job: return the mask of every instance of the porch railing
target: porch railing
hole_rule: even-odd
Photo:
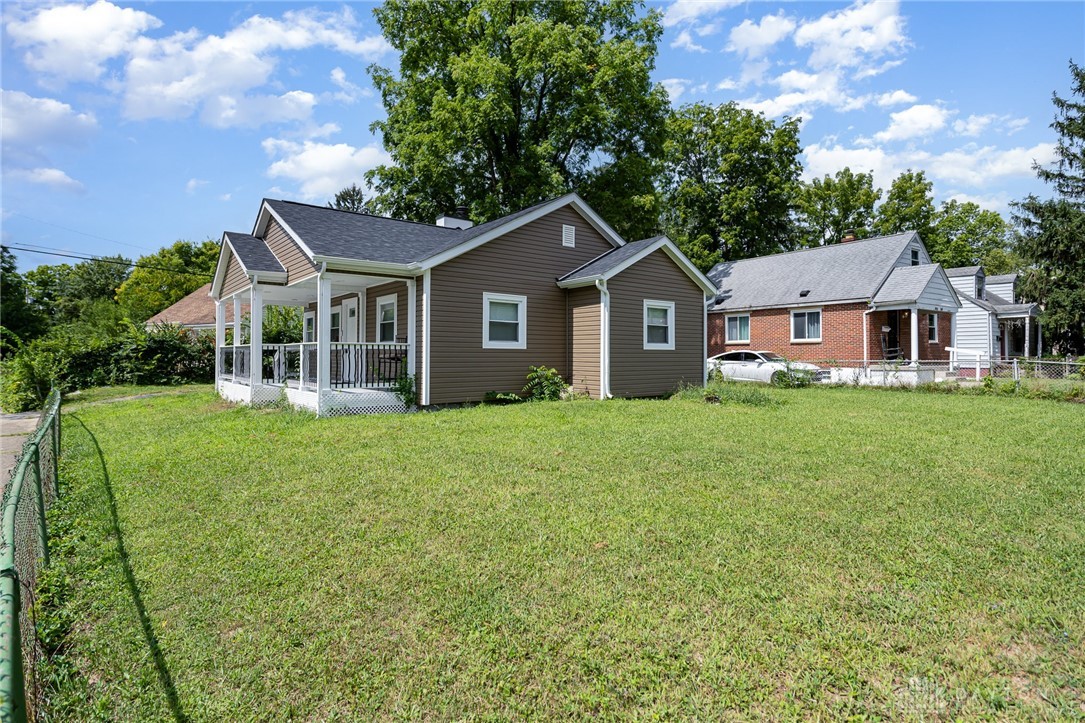
[[[334,342],[330,345],[330,369],[329,388],[390,388],[397,378],[406,373],[410,346],[406,343],[362,343]],[[317,388],[318,359],[316,343],[263,345],[261,364],[261,379],[264,384],[296,385],[302,388]]]
[[[251,348],[247,346],[229,346],[220,348],[218,352],[220,361],[219,370],[219,379],[246,384],[250,383],[250,370]]]

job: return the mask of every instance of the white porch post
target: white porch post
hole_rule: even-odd
[[[222,349],[225,345],[225,310],[223,301],[220,299],[215,299],[215,318],[216,322],[215,337],[215,383],[217,388],[219,379],[222,372]]]
[[[950,343],[949,345],[955,348],[957,347],[956,330],[957,319],[956,321],[957,312],[950,313]]]
[[[1042,357],[1042,326],[1038,319],[1037,324],[1037,357]]]
[[[918,307],[911,307],[910,331],[911,335],[910,341],[911,361],[914,365],[918,364],[919,350],[919,314]]]
[[[415,369],[416,335],[416,280],[412,278],[406,281],[408,297],[407,299],[408,315],[408,340],[407,373],[413,377],[416,373]]]
[[[250,384],[253,389],[262,382],[262,320],[263,316],[262,299],[262,292],[259,286],[254,283],[250,288]]]
[[[233,329],[233,346],[240,346],[242,337],[242,306],[240,297],[236,296],[233,299],[233,310],[234,314]]]
[[[1024,355],[1025,359],[1029,357],[1030,339],[1030,318],[1026,315],[1025,320]]]
[[[316,318],[317,332],[317,382],[318,396],[323,396],[323,392],[330,388],[330,351],[331,283],[322,272],[318,277],[317,286],[317,314]]]

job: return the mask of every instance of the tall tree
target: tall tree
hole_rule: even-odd
[[[668,100],[664,88],[651,80],[661,28],[659,11],[641,12],[644,3],[625,0],[610,2],[571,2],[484,0],[390,0],[374,11],[386,39],[400,52],[398,72],[372,65],[369,70],[388,116],[374,124],[394,162],[366,174],[377,193],[371,204],[378,212],[426,222],[459,205],[468,205],[472,219],[483,222],[574,189],[582,192],[624,236],[638,237],[656,230],[654,191],[643,175],[662,154]],[[633,191],[624,195],[612,192],[623,183]]]
[[[703,268],[714,260],[735,260],[791,249],[796,241],[792,219],[801,173],[798,119],[785,118],[780,124],[732,102],[715,107],[698,102],[676,110],[668,123],[664,177],[665,197],[664,227]]]
[[[973,202],[961,202],[950,200],[943,203],[936,215],[934,225],[935,231],[927,246],[933,260],[947,268],[976,265],[983,265],[988,274],[1006,273],[1013,270],[1011,250],[1013,237],[1012,227],[997,212],[983,209]]]
[[[360,213],[369,213],[368,203],[363,190],[353,183],[352,185],[343,189],[336,194],[333,201],[328,203],[328,207],[339,210]]]
[[[74,266],[67,264],[43,265],[27,272],[26,277],[29,295],[33,304],[54,324],[68,323],[77,320],[89,304],[102,300],[114,303],[116,291],[128,276],[130,268],[130,259],[118,255],[80,262]]]
[[[180,240],[154,253],[140,258],[129,276],[117,290],[116,298],[130,321],[141,323],[211,280],[219,254],[219,244],[211,239],[200,243]]]
[[[0,247],[0,323],[7,332],[14,335],[21,342],[28,341],[42,333],[45,327],[44,319],[28,301],[26,283],[22,275],[17,272],[16,258],[7,247]],[[8,341],[0,338],[0,354],[6,353]]]
[[[1058,135],[1055,164],[1049,169],[1035,163],[1034,168],[1041,179],[1053,185],[1059,197],[1043,201],[1033,194],[1014,205],[1014,220],[1021,232],[1016,249],[1028,265],[1021,286],[1022,297],[1041,303],[1045,339],[1057,353],[1085,354],[1085,69],[1070,61],[1072,98],[1065,99],[1053,93],[1056,117],[1051,126]]]
[[[908,231],[917,231],[928,246],[933,243],[937,245],[935,237],[935,208],[932,191],[933,186],[922,171],[915,172],[909,169],[896,178],[891,185],[884,203],[878,208],[874,226],[875,233],[886,235]]]
[[[846,231],[853,230],[858,238],[869,236],[874,220],[874,206],[882,195],[881,189],[875,189],[871,173],[853,173],[850,168],[846,167],[832,176],[827,175],[822,179],[814,179],[809,183],[802,184],[797,201],[800,214],[800,230],[803,245],[815,246],[840,242]]]

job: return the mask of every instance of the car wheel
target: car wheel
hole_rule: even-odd
[[[773,386],[779,386],[783,385],[786,379],[786,373],[783,371],[776,371],[771,374],[770,380],[770,384]]]

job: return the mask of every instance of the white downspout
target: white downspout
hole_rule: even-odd
[[[604,399],[611,398],[610,383],[610,335],[609,331],[610,319],[610,299],[605,280],[599,279],[594,282],[601,295],[600,381],[600,397]]]

